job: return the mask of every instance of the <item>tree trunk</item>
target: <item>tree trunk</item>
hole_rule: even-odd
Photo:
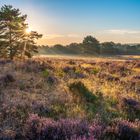
[[[21,58],[24,59],[26,48],[26,46],[27,42],[25,41],[23,45],[23,49],[21,53]]]
[[[13,54],[12,41],[12,34],[11,36],[12,32],[11,34],[12,30],[11,32],[11,27],[9,27],[9,44],[10,50],[10,54],[9,55],[11,56],[9,56],[12,61],[13,59]]]

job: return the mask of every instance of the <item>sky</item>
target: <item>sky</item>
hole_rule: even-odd
[[[92,36],[97,38],[100,42],[113,41],[117,43],[140,43],[140,0],[0,0],[0,7],[5,4],[12,5],[16,8],[19,8],[23,14],[28,14],[27,22],[29,23],[29,28],[43,34],[43,38],[38,41],[38,44],[43,45],[67,44],[74,42],[82,42],[83,38],[88,35],[92,35]]]

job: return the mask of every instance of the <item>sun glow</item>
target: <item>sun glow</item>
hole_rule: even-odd
[[[27,28],[25,31],[26,34],[30,34],[31,30],[30,28]]]

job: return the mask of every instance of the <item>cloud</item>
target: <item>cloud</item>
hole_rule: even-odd
[[[121,35],[125,35],[126,34],[131,35],[140,34],[140,30],[132,30],[118,29],[113,29],[109,30],[105,30],[104,33],[112,34]]]
[[[58,34],[47,34],[49,35],[44,35],[44,39],[49,39],[60,38],[64,37],[64,35]]]
[[[81,36],[77,34],[68,34],[67,37],[75,38],[79,38]]]
[[[81,36],[77,34],[65,34],[67,35],[59,34],[47,34],[49,35],[44,35],[43,38],[45,39],[49,39],[62,38],[79,38]]]

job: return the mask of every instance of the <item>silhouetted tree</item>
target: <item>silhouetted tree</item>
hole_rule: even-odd
[[[117,48],[115,46],[117,45],[113,42],[105,42],[101,44],[101,54],[117,54]]]
[[[95,38],[91,36],[88,36],[84,38],[83,42],[84,52],[90,54],[99,54],[100,52],[100,45],[99,41]]]
[[[73,54],[83,54],[84,52],[83,48],[82,43],[72,43],[68,45],[67,46],[68,50]]]
[[[5,5],[1,7],[0,12],[0,56],[12,59],[15,57],[27,56],[30,57],[32,53],[37,51],[37,49],[35,46],[35,39],[37,39],[41,37],[43,35],[40,35],[36,32],[31,32],[30,34],[26,34],[25,30],[28,28],[28,24],[26,24],[26,21],[27,15],[21,15],[20,10],[18,9],[13,8],[11,5]]]

